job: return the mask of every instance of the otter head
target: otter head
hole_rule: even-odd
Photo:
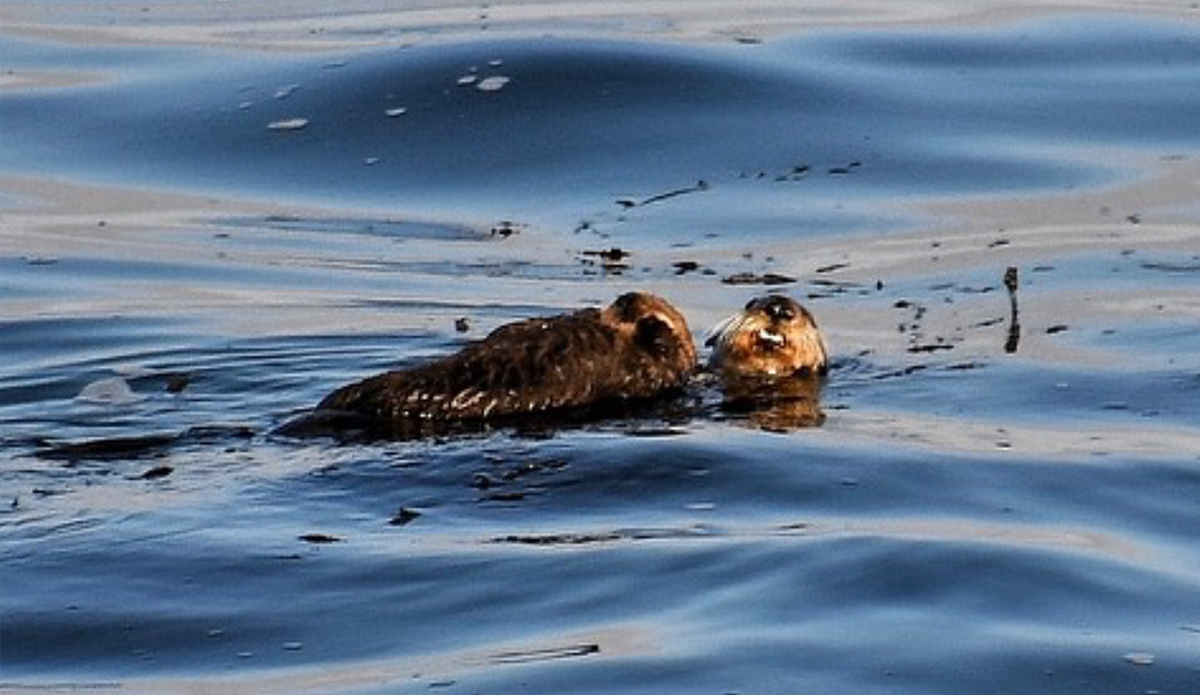
[[[681,373],[689,373],[696,365],[696,353],[689,328],[682,314],[666,301],[652,294],[637,292],[631,292],[622,295],[601,312],[601,321],[615,330],[621,338],[658,361],[665,362]]]
[[[705,344],[713,348],[709,363],[714,370],[727,377],[766,378],[822,374],[827,370],[827,351],[823,337],[811,313],[792,299],[778,294],[752,299],[740,313],[728,318],[713,329]]]

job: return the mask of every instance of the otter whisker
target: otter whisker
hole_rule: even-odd
[[[740,313],[726,317],[707,332],[704,344],[708,347],[727,343],[730,337],[741,331],[749,317],[744,314]]]

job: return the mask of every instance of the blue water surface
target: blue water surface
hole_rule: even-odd
[[[1026,318],[1025,341],[1054,336],[1079,353],[1042,363],[1004,352],[1008,306],[997,268],[962,270],[959,286],[890,277],[847,298],[808,284],[816,312],[868,293],[908,322],[915,304],[935,311],[962,301],[968,282],[996,301],[996,313],[903,360],[872,349],[839,353],[821,396],[823,427],[780,428],[703,402],[632,417],[566,427],[390,442],[295,440],[274,429],[346,381],[457,349],[464,339],[447,322],[395,330],[224,331],[217,298],[247,292],[280,311],[320,293],[351,293],[342,308],[444,317],[457,312],[485,325],[559,310],[555,294],[588,282],[604,298],[621,282],[572,258],[490,261],[493,223],[641,249],[731,244],[763,254],[785,240],[857,238],[865,245],[922,222],[919,203],[950,198],[1043,196],[1137,180],[1147,162],[1200,155],[1200,30],[1192,24],[1071,16],[973,29],[826,32],[750,45],[707,46],[535,38],[422,45],[331,54],[268,55],[176,47],[88,47],[0,37],[4,68],[83,71],[90,79],[77,86],[0,91],[0,175],[163,189],[357,213],[314,219],[247,212],[214,220],[205,251],[130,258],[0,256],[0,691],[472,693],[1200,693],[1200,481],[1199,330],[1156,309],[1134,324],[1045,326]],[[1196,249],[1161,258],[1097,249],[1022,277],[1025,304],[1090,287],[1155,287],[1171,298],[1200,289]],[[175,311],[150,310],[143,287],[184,287]],[[407,243],[443,247],[450,260],[404,256]],[[1072,358],[1089,350],[1122,356],[1117,365]],[[106,233],[89,220],[67,230],[89,240]],[[983,333],[992,347],[965,355],[964,341]],[[500,300],[513,285],[529,290],[519,304]],[[438,299],[452,285],[477,300]],[[671,273],[648,275],[670,290]]]

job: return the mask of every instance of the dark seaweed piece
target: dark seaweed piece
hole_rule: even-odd
[[[724,277],[721,282],[728,285],[780,285],[794,283],[798,281],[792,277],[774,273],[757,274],[748,272],[741,272]]]
[[[517,234],[518,230],[516,224],[510,221],[505,220],[498,223],[491,228],[490,232],[493,237],[498,237],[502,239],[505,239]]]
[[[1017,267],[1011,266],[1006,269],[1004,277],[1004,283],[1009,293],[1010,305],[1010,323],[1004,347],[1005,352],[1010,354],[1015,353],[1018,349],[1020,338],[1019,310],[1018,306],[1017,293],[1019,281]]]
[[[164,465],[151,468],[140,475],[139,478],[143,480],[154,480],[164,478],[168,476],[174,472],[174,467]]]
[[[407,508],[401,508],[391,519],[388,523],[392,526],[405,526],[421,516],[421,513]]]
[[[321,533],[309,533],[298,536],[298,539],[304,542],[312,544],[330,544],[343,542],[343,538]]]
[[[675,197],[708,190],[709,186],[708,182],[704,180],[698,180],[695,185],[672,190],[662,193],[650,196],[641,200],[627,199],[620,199],[615,202],[624,209],[644,206],[664,201]]]
[[[954,346],[948,343],[931,343],[927,344],[923,344],[913,345],[908,348],[908,352],[913,353],[928,353],[945,350],[950,350],[954,348]]]

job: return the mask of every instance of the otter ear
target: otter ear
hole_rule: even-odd
[[[629,292],[619,296],[612,304],[621,321],[633,321],[636,317],[639,305],[640,295],[635,292]]]
[[[673,335],[669,325],[657,317],[651,316],[639,319],[636,323],[634,335],[634,342],[643,349],[654,354],[662,354],[666,353]]]

